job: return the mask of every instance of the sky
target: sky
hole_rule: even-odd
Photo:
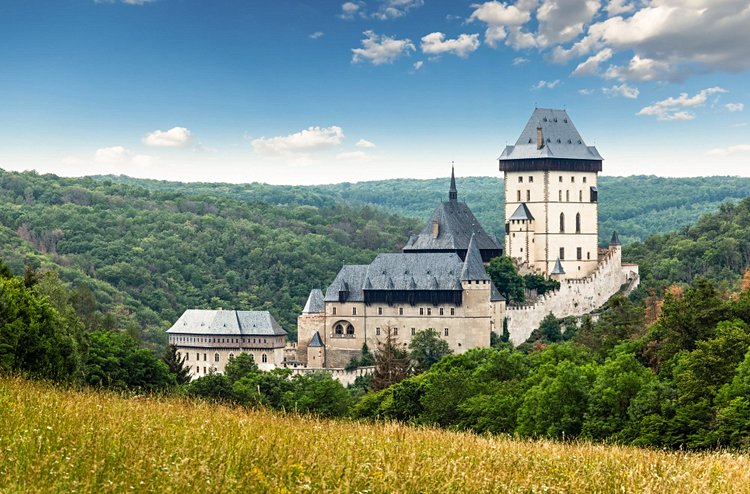
[[[0,169],[33,170],[65,176],[109,174],[182,181],[259,182],[296,185],[447,176],[453,162],[458,176],[499,176],[497,159],[506,144],[514,144],[535,107],[565,108],[588,145],[595,145],[604,158],[604,175],[652,174],[661,176],[750,175],[750,0],[518,0],[514,1],[412,0],[0,0]]]

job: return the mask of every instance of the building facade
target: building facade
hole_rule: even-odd
[[[602,169],[602,158],[594,146],[587,146],[565,110],[537,108],[533,113],[516,143],[506,147],[499,158],[499,170],[504,172],[505,212],[505,252],[521,266],[531,272],[549,276],[553,274],[559,279],[583,279],[595,271],[599,262],[598,243],[598,174]],[[556,265],[563,268],[555,270]]]
[[[177,349],[179,356],[185,356],[184,366],[189,366],[191,379],[201,377],[213,372],[223,373],[227,363],[233,358],[241,353],[250,353],[261,370],[270,370],[283,364],[286,333],[268,311],[205,310],[191,309],[185,311],[182,315],[167,332],[169,344],[174,345]]]

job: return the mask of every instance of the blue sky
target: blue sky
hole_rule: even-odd
[[[750,133],[746,105],[750,104],[750,3],[746,0],[541,0],[494,1],[368,0],[355,1],[121,0],[5,0],[0,3],[0,168],[72,175],[107,173],[175,180],[305,184],[407,177],[427,178],[447,175],[453,160],[458,175],[498,175],[496,159],[506,144],[515,142],[534,107],[565,107],[587,143],[595,145],[605,158],[605,175],[657,174],[671,176],[750,175]]]

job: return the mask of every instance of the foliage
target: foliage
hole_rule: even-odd
[[[625,340],[633,339],[643,335],[645,327],[643,310],[642,306],[636,304],[619,294],[615,294],[608,301],[602,309],[599,319],[596,324],[591,323],[590,318],[583,322],[573,338],[574,341],[588,347],[602,358],[606,355],[618,344]]]
[[[550,278],[546,278],[542,275],[536,274],[523,275],[525,288],[536,291],[538,295],[543,295],[548,292],[555,291],[560,288],[560,282]]]
[[[385,338],[378,341],[378,345],[375,354],[375,367],[373,378],[372,389],[376,391],[383,389],[404,379],[410,374],[410,359],[408,354],[400,345],[392,327],[388,325],[384,328],[385,334]]]
[[[507,301],[519,303],[524,301],[525,297],[524,290],[525,286],[523,277],[519,275],[515,264],[511,258],[506,256],[500,256],[492,259],[486,269],[487,273],[490,277],[495,286]]]
[[[443,340],[435,329],[430,328],[425,330],[421,330],[416,333],[409,344],[410,356],[413,362],[415,372],[425,372],[444,357],[452,353],[447,341]]]
[[[171,374],[175,375],[176,384],[183,385],[190,382],[190,366],[186,366],[185,364],[187,356],[183,355],[181,356],[174,345],[167,345],[163,355],[162,359],[167,366]]]

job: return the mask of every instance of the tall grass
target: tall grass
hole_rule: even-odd
[[[484,492],[750,492],[750,461],[743,455],[726,453],[698,454],[662,452],[632,448],[494,438],[393,424],[369,424],[280,415],[264,411],[250,411],[177,399],[136,397],[126,398],[94,391],[72,391],[15,378],[0,378],[0,493],[29,492]]]

